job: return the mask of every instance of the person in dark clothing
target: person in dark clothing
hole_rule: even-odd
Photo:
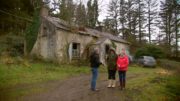
[[[108,82],[108,86],[106,87],[110,88],[108,87],[113,87],[113,89],[116,85],[115,75],[116,73],[116,69],[117,65],[116,67],[117,56],[114,49],[112,48],[111,47],[108,53],[107,59],[107,63],[108,77],[109,81]]]
[[[95,50],[94,51],[90,56],[90,61],[92,74],[91,85],[91,90],[94,91],[98,91],[98,89],[96,89],[96,83],[98,75],[98,69],[101,63],[99,57],[99,52],[97,49]]]

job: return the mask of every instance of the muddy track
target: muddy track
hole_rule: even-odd
[[[91,75],[83,75],[76,77],[71,78],[60,82],[59,81],[50,83],[46,85],[46,89],[47,88],[50,90],[43,92],[37,93],[25,96],[17,100],[20,101],[121,101],[122,97],[124,97],[124,100],[122,101],[131,101],[130,97],[126,96],[125,93],[127,91],[120,91],[120,89],[118,87],[114,88],[106,88],[107,82],[106,74],[100,74],[97,83],[97,88],[101,89],[100,90],[99,92],[94,92],[90,90],[90,81]],[[139,76],[135,74],[133,75],[128,75],[128,79],[134,79],[132,78]],[[43,86],[45,86],[44,83]],[[118,82],[117,83],[118,85]]]

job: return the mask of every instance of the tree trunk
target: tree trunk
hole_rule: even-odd
[[[178,53],[178,22],[177,24],[178,20],[178,15],[177,17],[178,13],[177,15],[178,11],[177,12],[178,9],[179,8],[175,9],[175,20],[176,18],[175,23],[175,38],[176,42],[175,49],[176,53],[175,51],[175,55],[177,58],[179,54]]]
[[[120,21],[122,26],[121,31],[122,31],[123,39],[125,39],[125,35],[124,30],[125,26],[124,28],[124,9],[123,4],[124,6],[124,0],[121,0],[120,3],[120,18],[121,16]]]
[[[128,25],[129,29],[129,33],[132,34],[132,28],[131,15],[131,10],[129,10],[128,13],[128,21],[129,21]],[[128,8],[130,9],[132,5],[132,1],[128,0]]]
[[[26,58],[27,54],[27,48],[26,39],[24,39],[24,55]]]
[[[169,13],[168,18],[169,16],[168,23],[168,39],[169,37],[168,44],[170,47],[171,43],[171,16],[170,18],[171,15]]]
[[[142,35],[141,30],[141,10],[140,12],[141,9],[140,0],[138,0],[139,5],[138,12],[138,16],[139,20],[138,18],[139,30],[139,42],[141,45],[142,41],[142,37],[141,33]]]
[[[150,22],[151,18],[150,13],[151,13],[150,8],[150,0],[148,3],[148,32],[149,42],[151,45],[151,20]]]
[[[166,35],[166,44],[168,45],[169,40],[168,42],[169,38],[168,37],[168,18],[166,13],[166,21],[165,19],[166,23],[165,26],[166,28],[165,29],[166,33],[165,31]]]

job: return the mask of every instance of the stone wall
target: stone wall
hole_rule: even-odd
[[[57,28],[47,20],[43,20],[41,25],[37,40],[35,44],[31,53],[33,54],[31,55],[35,55],[40,58],[47,60],[55,61],[61,63],[68,63],[72,61],[72,60],[69,56],[69,47],[71,43],[79,43],[80,45],[80,55],[81,59],[86,60],[90,53],[90,49],[92,49],[92,47],[97,47],[101,51],[100,54],[100,58],[102,62],[105,62],[105,55],[106,57],[105,50],[105,45],[107,44],[111,44],[111,40],[108,39],[103,42],[103,43],[96,45],[91,46],[93,42],[94,43],[97,43],[95,42],[99,39],[98,38],[91,36],[74,32],[68,31],[61,29]],[[114,41],[115,45],[117,46],[116,49],[116,53],[119,54],[123,48],[124,49],[129,50],[129,45],[121,43]]]
[[[39,33],[35,44],[31,52],[31,55],[34,55],[40,58],[42,58],[48,60],[53,60],[55,56],[55,46],[56,46],[55,42],[54,38],[55,40],[55,29],[54,25],[47,21],[42,19],[42,23],[40,27]]]
[[[69,59],[68,52],[68,51],[70,43],[76,42],[74,43],[80,43],[80,55],[83,59],[83,53],[84,55],[85,51],[89,44],[90,43],[94,40],[96,40],[95,38],[87,35],[83,35],[75,33],[65,31],[61,30],[57,30],[56,33],[56,43],[57,45],[55,51],[57,60],[60,62],[63,61],[72,61]]]
[[[130,45],[117,42],[114,42],[117,47],[116,48],[116,53],[119,54],[122,52],[122,49],[125,49],[128,54],[129,50],[129,46]]]

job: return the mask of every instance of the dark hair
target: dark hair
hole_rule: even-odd
[[[114,52],[112,53],[116,54],[115,50],[111,49],[109,49],[109,52]]]

